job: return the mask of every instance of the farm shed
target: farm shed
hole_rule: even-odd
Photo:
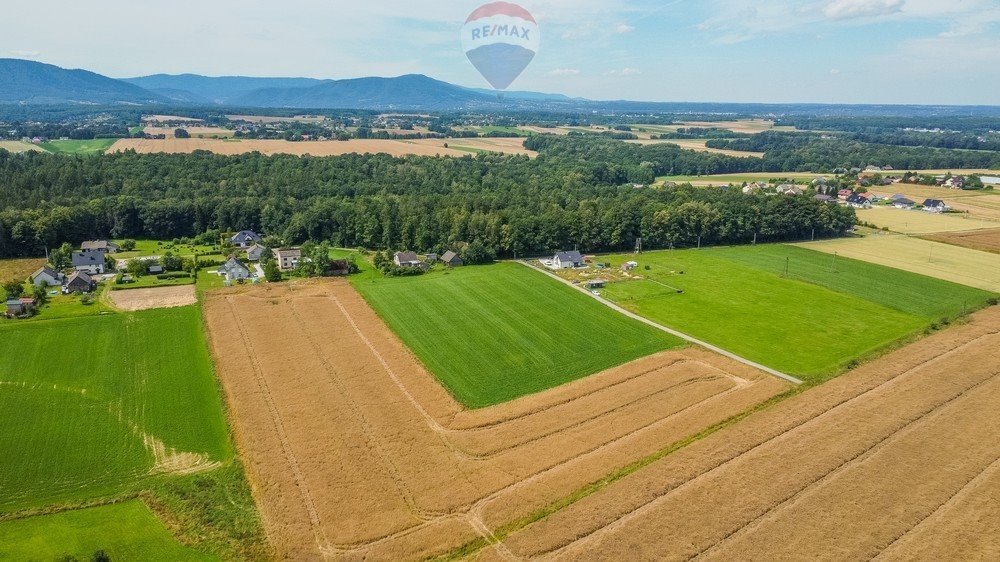
[[[442,255],[441,260],[446,266],[451,267],[458,267],[463,265],[463,261],[454,251],[449,251]]]
[[[37,303],[35,299],[27,297],[20,297],[22,298],[8,299],[6,302],[7,314],[10,316],[22,316],[34,312],[37,306]]]
[[[83,271],[77,271],[70,276],[64,288],[64,292],[71,293],[75,292],[82,293],[90,292],[95,288],[96,284],[89,274]]]

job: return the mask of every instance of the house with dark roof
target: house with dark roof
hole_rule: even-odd
[[[396,252],[393,257],[394,264],[398,267],[420,267],[423,263],[415,252],[411,251],[405,251],[403,252]]]
[[[230,238],[230,243],[237,248],[246,249],[254,245],[262,242],[262,238],[254,232],[249,230],[244,230],[237,233]]]
[[[859,209],[871,208],[871,203],[868,198],[862,195],[858,194],[853,194],[846,199],[846,204],[851,207]]]
[[[823,194],[818,194],[814,196],[814,199],[820,202],[829,203],[835,203],[838,201],[835,197]]]
[[[34,272],[30,277],[31,283],[35,286],[61,286],[65,276],[47,266],[43,266]]]
[[[116,253],[120,251],[119,246],[113,242],[105,240],[97,240],[93,241],[86,241],[81,244],[81,250],[86,251],[102,251],[106,253]]]
[[[942,200],[930,199],[926,199],[923,204],[923,210],[927,212],[934,213],[942,213],[947,211],[950,209]]]
[[[570,269],[584,266],[584,260],[579,251],[568,251],[566,252],[560,252],[555,255],[552,261],[554,269]]]
[[[238,282],[250,278],[251,274],[249,268],[241,262],[234,256],[230,256],[226,263],[219,267],[217,271],[219,274],[224,276],[227,282]]]
[[[459,257],[457,253],[449,250],[442,255],[440,259],[446,266],[451,267],[458,267],[463,265],[463,260]]]
[[[96,286],[96,284],[92,277],[85,271],[77,271],[70,276],[63,288],[64,293],[87,293],[93,291]]]
[[[92,275],[97,274],[104,274],[106,266],[105,260],[106,250],[98,249],[90,249],[73,252],[72,257],[72,265],[75,270],[79,272],[85,272]]]
[[[912,209],[916,203],[914,201],[901,196],[902,197],[894,198],[892,203],[895,208],[902,209]]]

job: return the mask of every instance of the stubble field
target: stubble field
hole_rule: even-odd
[[[141,153],[191,153],[199,149],[225,155],[237,155],[256,151],[268,155],[281,154],[323,156],[335,156],[354,153],[386,153],[396,157],[409,155],[462,157],[479,151],[494,151],[515,154],[531,154],[521,146],[523,139],[465,139],[373,140],[323,141],[293,142],[282,140],[181,139],[171,138],[162,140],[132,139],[121,139],[108,149],[109,153],[131,150]]]
[[[1000,294],[1000,255],[898,234],[881,234],[875,233],[864,237],[838,239],[800,244],[800,246],[825,253],[887,266],[965,285]]]
[[[945,213],[938,214],[926,212],[922,210],[906,210],[882,206],[869,209],[860,209],[856,211],[858,220],[882,228],[887,228],[892,231],[904,234],[919,235],[949,232],[957,232],[1000,228],[1000,221],[996,221],[976,218],[970,215]]]
[[[982,230],[970,232],[961,232],[930,235],[923,237],[929,240],[958,246],[971,249],[994,253],[1000,253],[1000,229],[995,229],[991,230]]]
[[[627,554],[630,560],[835,559],[931,560],[948,559],[989,559],[1000,550],[1000,536],[995,532],[1000,498],[1000,416],[1000,312],[995,308],[977,314],[969,324],[936,335],[741,421],[654,463],[545,518],[508,534],[502,544],[489,547],[478,559],[541,558],[560,560],[608,560]]]
[[[448,395],[347,282],[335,282],[230,289],[208,294],[206,315],[219,374],[230,403],[234,427],[269,537],[281,556],[293,559],[417,559],[464,547],[472,552],[497,540],[515,522],[542,517],[551,506],[632,462],[660,453],[665,446],[686,439],[787,389],[787,383],[699,349],[669,350],[545,392],[481,410],[466,410]]]

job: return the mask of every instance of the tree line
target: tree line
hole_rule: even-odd
[[[320,158],[253,154],[222,156],[202,152],[186,155],[120,153],[94,157],[0,152],[0,257],[35,256],[61,244],[103,237],[169,239],[197,236],[211,230],[230,231],[249,229],[279,237],[289,245],[311,240],[376,250],[410,249],[429,252],[480,246],[499,256],[538,254],[575,247],[588,251],[631,250],[640,237],[647,248],[701,244],[739,244],[753,241],[778,241],[841,235],[856,222],[853,210],[819,203],[809,196],[783,197],[744,194],[738,189],[651,188],[640,185],[669,168],[684,174],[719,157],[664,146],[648,152],[643,147],[602,139],[566,139],[550,146],[530,138],[541,152],[537,158],[492,154],[455,158],[393,157],[383,154]]]

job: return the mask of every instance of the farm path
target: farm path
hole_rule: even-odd
[[[679,331],[660,324],[630,311],[589,291],[585,288],[560,277],[553,273],[524,260],[517,260],[523,265],[540,272],[594,299],[615,311],[626,316],[694,344],[749,366],[796,385],[801,385],[804,381],[753,361]]]

